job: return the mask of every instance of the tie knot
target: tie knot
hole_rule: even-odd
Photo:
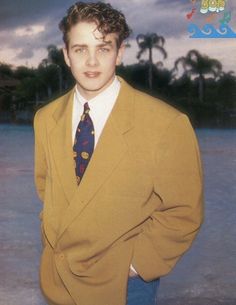
[[[84,109],[83,113],[81,117],[81,121],[84,121],[86,116],[87,116],[90,110],[88,103],[87,101],[84,105]]]
[[[85,114],[89,113],[90,109],[87,101],[84,105],[84,114]]]

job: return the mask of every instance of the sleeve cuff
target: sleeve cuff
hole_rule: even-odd
[[[137,274],[138,274],[138,273],[132,265],[131,263],[130,268],[131,270]]]

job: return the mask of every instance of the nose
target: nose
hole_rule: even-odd
[[[98,60],[96,54],[96,52],[89,51],[91,52],[88,53],[88,57],[86,63],[88,66],[97,66],[98,64]]]

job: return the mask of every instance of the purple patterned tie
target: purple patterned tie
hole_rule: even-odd
[[[84,103],[84,111],[82,115],[76,131],[74,146],[73,146],[75,165],[75,171],[77,179],[77,183],[79,184],[90,160],[94,149],[94,126],[91,118],[89,114],[90,109],[88,103]]]

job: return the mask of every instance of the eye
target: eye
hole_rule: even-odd
[[[102,47],[97,50],[101,53],[107,53],[111,50],[110,49],[106,47]]]
[[[86,48],[76,48],[75,51],[75,53],[77,53],[81,54],[86,52]]]

